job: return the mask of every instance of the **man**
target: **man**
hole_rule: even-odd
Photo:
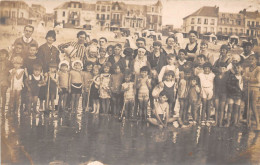
[[[86,40],[88,37],[88,36],[85,31],[79,31],[77,34],[77,41],[68,42],[68,43],[61,44],[58,46],[59,50],[63,53],[66,52],[68,57],[72,60],[73,59],[80,59],[82,62],[84,57],[85,58],[87,54],[87,47],[85,46],[86,42]],[[70,51],[65,51],[67,49]]]
[[[138,48],[145,48],[146,46],[146,40],[143,38],[138,38],[136,41],[137,50],[136,48],[134,51],[134,56],[133,56],[135,60],[136,55],[137,57],[138,52]],[[145,55],[147,55],[145,56],[149,55],[149,51],[146,51]]]
[[[240,55],[242,59],[242,60],[246,60],[249,56],[254,54],[253,50],[252,52],[253,46],[254,45],[250,42],[245,42],[243,45],[243,53],[240,54]]]
[[[31,37],[34,31],[34,27],[30,25],[26,25],[24,28],[24,32],[22,37],[16,39],[13,45],[14,48],[17,44],[21,44],[23,45],[23,49],[21,55],[23,58],[24,60],[29,54],[29,49],[31,44],[37,45],[38,48],[38,44],[36,40],[35,40]]]
[[[102,36],[99,40],[99,47],[102,48],[106,48],[107,44],[107,38],[103,37]]]

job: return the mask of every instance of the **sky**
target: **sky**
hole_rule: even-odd
[[[170,24],[174,25],[175,28],[180,28],[183,22],[183,18],[199,9],[200,7],[205,6],[218,6],[220,12],[231,12],[236,13],[245,8],[246,8],[251,11],[259,10],[260,12],[260,1],[258,0],[161,0],[163,4],[163,25]],[[46,7],[46,9],[48,13],[52,13],[54,8],[65,2],[70,0],[26,0],[26,1],[30,6],[32,3],[36,3],[41,4]],[[116,0],[124,2],[128,3],[147,4],[158,2],[156,1],[158,0],[140,0]],[[78,0],[76,1],[81,1],[94,3],[96,1],[94,0]]]

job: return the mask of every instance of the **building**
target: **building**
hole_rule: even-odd
[[[203,34],[211,32],[211,33],[215,34],[217,33],[217,29],[218,17],[219,7],[214,6],[214,7],[205,6],[203,7],[191,14],[183,18],[183,29],[185,33],[187,33],[191,30],[195,30],[196,31],[200,34]]]
[[[147,29],[152,29],[156,31],[162,31],[162,4],[160,0],[155,4],[147,5],[139,5],[127,4],[123,2],[102,1],[98,1],[94,4],[91,4],[83,2],[74,1],[66,2],[62,4],[54,9],[54,14],[55,24],[62,24],[66,27],[75,27],[85,25],[87,26],[90,25],[96,29],[108,31],[112,31],[124,29],[128,29],[133,31]]]
[[[46,14],[46,8],[39,4],[32,4],[32,5],[29,10],[29,23],[34,25],[38,25],[39,23],[39,22],[43,21]]]
[[[260,24],[259,26],[260,19],[260,15],[259,11],[248,11],[245,9],[242,11],[240,11],[240,15],[241,13],[244,17],[245,21],[245,31],[246,35],[251,36],[260,36]]]
[[[229,13],[219,12],[218,25],[218,30],[217,34],[222,35],[243,35],[245,32],[245,27],[244,16],[243,14],[235,13]]]
[[[10,25],[24,25],[29,23],[29,14],[30,8],[27,3],[26,3],[22,1],[0,1],[0,22],[1,24]]]

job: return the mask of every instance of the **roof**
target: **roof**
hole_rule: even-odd
[[[191,16],[199,16],[214,17],[218,17],[219,7],[213,6],[215,7],[205,6],[203,7],[202,7],[193,13],[183,18],[184,19],[185,19]]]
[[[246,18],[250,18],[255,19],[258,17],[260,17],[259,13],[257,12],[249,12],[247,10],[245,14]]]
[[[57,7],[55,8],[54,9],[54,10],[61,9],[67,9],[68,7],[69,2],[65,2],[63,3]]]
[[[82,10],[95,11],[95,7],[96,8],[95,4],[82,3]]]
[[[161,0],[158,0],[156,4],[154,5],[159,6],[163,6]]]

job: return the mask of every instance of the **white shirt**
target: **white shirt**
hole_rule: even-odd
[[[166,71],[172,70],[175,74],[175,77],[178,78],[179,78],[179,69],[174,65],[165,65],[167,66],[163,66],[158,76],[159,83],[160,82],[161,82]]]
[[[31,36],[30,38],[25,38],[27,37],[23,36],[23,41],[27,43],[30,43],[32,40]]]
[[[142,67],[147,65],[147,57],[143,57],[143,59],[139,59],[138,56],[135,58],[134,65],[134,70],[136,74],[139,74],[140,72],[140,70]]]
[[[200,78],[201,87],[204,88],[212,88],[213,90],[213,85],[215,74],[211,72],[212,73],[207,74],[201,73],[197,76]]]

